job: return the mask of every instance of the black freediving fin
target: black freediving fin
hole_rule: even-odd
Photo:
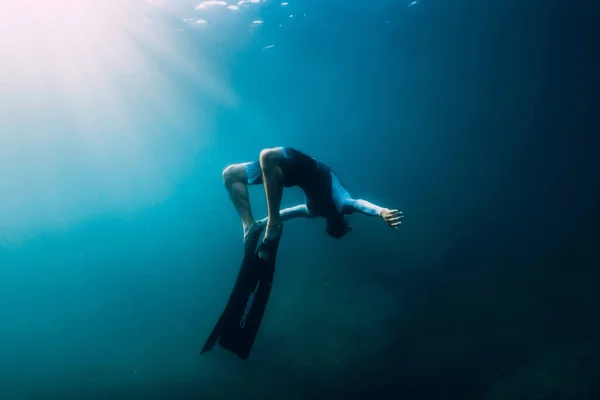
[[[249,273],[246,279],[246,290],[240,300],[231,311],[231,324],[226,325],[219,339],[220,346],[236,354],[243,359],[248,358],[254,343],[266,309],[272,286],[274,276],[276,255],[278,245],[277,241],[270,249],[270,255],[269,260],[263,260],[258,255],[263,248],[263,244],[260,245],[257,251],[252,268],[248,268]]]
[[[244,257],[236,283],[225,310],[203,349],[201,354],[211,349],[217,341],[224,348],[234,353],[243,359],[247,359],[252,348],[265,312],[273,281],[277,249],[279,242],[279,237],[276,241],[272,241],[268,246],[261,244],[252,257]],[[270,256],[268,260],[261,259],[258,254],[267,248]]]
[[[244,243],[244,251],[241,264],[237,278],[228,302],[217,323],[205,343],[201,351],[202,354],[212,349],[217,342],[225,325],[227,324],[227,316],[231,314],[230,310],[234,308],[239,296],[238,293],[244,293],[244,282],[247,278],[249,265],[251,265],[254,261],[256,248],[258,244],[261,235],[262,229],[257,229],[250,232],[248,237]]]

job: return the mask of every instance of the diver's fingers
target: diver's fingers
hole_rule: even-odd
[[[387,220],[389,223],[394,222],[400,221],[404,219],[404,216],[394,216],[396,217],[388,218]]]

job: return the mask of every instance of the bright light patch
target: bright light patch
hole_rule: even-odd
[[[74,0],[3,0],[0,17],[0,242],[47,231],[69,227],[73,222],[104,214],[127,212],[160,203],[171,195],[182,178],[188,174],[198,154],[212,139],[212,126],[199,103],[191,100],[190,92],[201,93],[204,103],[234,105],[236,99],[218,65],[214,65],[213,49],[207,44],[198,45],[192,51],[179,35],[168,18],[161,18],[163,4],[151,4],[143,0],[108,0],[96,1]]]
[[[251,23],[256,24],[261,24],[264,22],[260,20],[256,20]]]
[[[248,2],[253,3],[258,3],[261,1],[259,0],[251,0]]]
[[[201,9],[211,6],[219,5],[220,6],[226,6],[228,2],[224,1],[212,0],[208,0],[201,3],[196,6],[196,10]]]
[[[238,6],[232,5],[231,5],[227,7],[228,9],[233,10],[238,10]]]
[[[288,4],[288,2],[283,2],[282,1],[281,6],[287,6]]]
[[[207,21],[203,19],[199,19],[195,22],[198,24],[203,24],[207,23]]]

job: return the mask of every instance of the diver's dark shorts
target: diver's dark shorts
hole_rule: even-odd
[[[284,177],[284,186],[289,187],[299,185],[308,180],[314,179],[314,176],[317,171],[318,162],[313,158],[295,149],[287,147],[278,147],[282,152],[284,156],[284,161],[281,165]],[[248,180],[247,185],[253,185],[262,184],[262,170],[258,161],[244,163]]]
[[[350,195],[335,173],[329,167],[304,153],[295,149],[287,147],[280,147],[285,157],[280,166],[283,172],[284,182],[285,187],[299,186],[306,195],[306,204],[313,215],[327,217],[342,213],[344,203]],[[244,163],[248,179],[248,185],[263,184],[261,167],[258,161]]]
[[[248,182],[246,183],[249,185],[253,185],[262,184],[262,170],[259,161],[251,161],[253,162],[248,162],[241,164],[245,166],[247,177]],[[285,157],[289,157],[288,151],[283,147],[278,147],[283,153]]]

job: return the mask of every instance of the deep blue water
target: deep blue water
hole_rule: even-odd
[[[131,28],[130,48],[143,55],[143,63],[128,71],[117,69],[107,77],[128,126],[106,117],[114,115],[92,90],[55,87],[52,99],[70,96],[86,115],[86,132],[97,132],[88,158],[77,154],[69,139],[78,135],[72,111],[49,100],[42,109],[17,108],[11,96],[2,95],[4,148],[0,160],[1,232],[0,259],[0,399],[255,399],[353,398],[452,399],[593,399],[599,392],[597,297],[597,169],[592,141],[581,141],[586,134],[597,132],[593,124],[598,64],[590,54],[592,7],[581,3],[569,9],[559,2],[493,2],[422,0],[412,7],[400,0],[361,2],[290,0],[286,7],[274,2],[240,5],[240,9],[194,10],[195,2],[140,4],[137,10],[157,27],[150,41]],[[397,233],[376,218],[352,215],[353,232],[339,242],[326,236],[323,220],[294,220],[285,224],[270,303],[250,359],[244,362],[219,347],[201,357],[199,351],[222,310],[237,274],[241,252],[241,225],[223,186],[221,172],[228,164],[256,160],[261,149],[276,146],[294,146],[334,167],[353,195],[405,213],[406,221]],[[263,188],[250,188],[255,217],[266,215]],[[304,201],[299,188],[284,191],[284,207]],[[50,132],[44,148],[33,139],[39,131]]]

